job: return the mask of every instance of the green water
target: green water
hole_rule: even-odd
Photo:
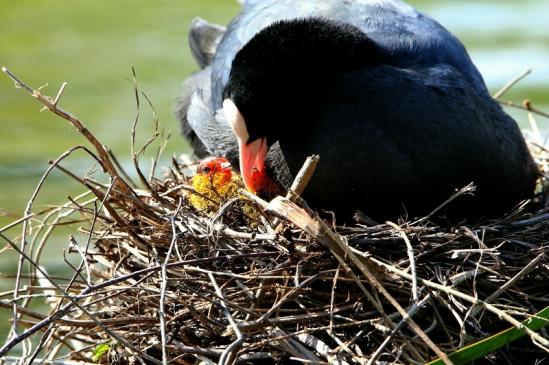
[[[187,28],[192,18],[198,15],[216,22],[225,23],[238,11],[238,4],[232,1],[191,0],[179,1],[147,1],[143,0],[78,2],[67,0],[45,1],[23,0],[0,0],[0,65],[4,65],[33,87],[49,84],[43,90],[46,94],[54,96],[63,81],[69,82],[60,105],[80,118],[103,143],[109,146],[124,163],[128,162],[131,125],[136,111],[132,84],[127,80],[131,75],[131,66],[135,67],[140,88],[148,95],[154,104],[162,127],[174,135],[166,149],[166,157],[186,150],[172,114],[173,105],[183,79],[197,68],[192,60],[186,45]],[[65,121],[47,112],[39,113],[40,105],[21,89],[15,89],[13,83],[1,73],[0,81],[0,227],[21,216],[27,201],[47,166],[47,161],[54,159],[72,146],[87,143],[80,134]],[[35,205],[36,212],[49,205],[64,202],[69,195],[74,196],[83,189],[57,172],[46,184]],[[67,227],[58,231],[44,251],[42,262],[52,275],[64,275],[68,270],[62,258],[62,249],[67,247],[69,233],[76,234],[77,238],[84,239],[76,231],[76,227]],[[84,173],[95,167],[82,152],[77,152],[62,165]],[[152,132],[152,114],[144,101],[137,144],[147,139]],[[13,251],[0,254],[0,273],[4,275],[14,274],[18,257]],[[9,327],[10,312],[0,308],[0,343],[3,343]],[[13,288],[13,280],[2,277],[0,281],[0,292]],[[5,233],[15,239],[20,233],[20,226]],[[0,249],[7,243],[1,241]]]
[[[239,5],[233,0],[174,0],[72,1],[0,0],[0,62],[33,87],[49,84],[42,90],[49,95],[55,95],[61,83],[67,80],[69,84],[62,97],[61,106],[81,118],[89,129],[124,162],[128,161],[130,130],[135,114],[135,101],[130,78],[132,65],[136,69],[140,88],[149,95],[157,111],[162,127],[173,134],[164,155],[169,156],[186,151],[186,146],[178,135],[178,127],[172,115],[173,104],[182,80],[196,68],[187,48],[186,33],[190,20],[196,16],[224,24],[238,11]],[[518,101],[527,98],[549,111],[549,33],[544,14],[549,14],[549,5],[543,1],[415,1],[411,4],[431,14],[462,39],[492,90],[496,90],[526,67],[534,67],[534,73],[508,95]],[[21,216],[25,205],[49,160],[54,159],[69,148],[86,142],[68,123],[47,112],[39,113],[39,104],[5,77],[0,74],[0,227]],[[57,173],[47,183],[35,206],[40,209],[47,205],[64,202],[67,196],[76,194],[82,189]],[[67,236],[77,229],[68,227],[57,233],[45,252],[42,262],[52,273],[62,275],[67,269],[61,258],[61,249],[67,246]],[[84,173],[95,166],[79,151],[63,165]],[[12,274],[16,269],[16,256],[13,252],[0,254],[0,274]],[[152,131],[151,112],[144,105],[138,141],[143,142]],[[10,312],[0,309],[0,344],[4,337]],[[0,292],[13,286],[12,280],[0,278]],[[525,127],[526,115],[512,111],[513,116]],[[16,238],[20,231],[18,227],[7,232],[8,237]],[[541,128],[547,130],[547,121],[539,119]]]

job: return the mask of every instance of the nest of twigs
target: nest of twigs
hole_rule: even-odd
[[[186,167],[176,160],[161,178],[146,178],[135,161],[142,188],[138,190],[92,134],[53,101],[15,79],[48,108],[71,122],[97,149],[92,154],[110,179],[105,184],[64,170],[58,160],[51,164],[85,186],[86,193],[46,213],[30,239],[32,199],[23,218],[14,224],[24,225],[21,242],[11,242],[21,253],[21,262],[31,262],[29,276],[19,271],[12,301],[4,297],[0,305],[14,311],[15,333],[0,350],[1,356],[28,337],[38,340],[23,348],[23,357],[61,363],[76,361],[110,363],[285,363],[289,362],[342,364],[363,363],[419,364],[438,358],[450,364],[447,354],[512,327],[523,338],[483,356],[481,360],[498,364],[529,363],[549,357],[547,334],[520,324],[545,308],[549,300],[549,214],[545,208],[546,180],[541,178],[537,201],[520,207],[501,219],[465,226],[439,227],[426,219],[371,225],[360,217],[355,225],[340,226],[329,216],[318,217],[295,193],[267,202],[250,195],[262,217],[250,228],[230,200],[212,217],[196,210],[185,199],[190,190]],[[65,281],[51,277],[39,266],[39,255],[30,256],[26,253],[40,251],[50,233],[49,229],[76,217],[87,242],[70,239],[70,249],[81,261],[72,267],[72,280]],[[544,177],[547,171],[548,151],[538,143],[530,143]],[[299,179],[294,187],[298,192],[304,187],[315,162],[305,164],[305,179]],[[41,312],[31,310],[31,303],[43,302],[45,296],[49,306]]]

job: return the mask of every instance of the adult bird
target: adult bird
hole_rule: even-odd
[[[265,184],[253,177],[265,175],[286,188],[308,155],[320,154],[320,162],[304,196],[311,206],[345,213],[358,209],[377,219],[394,218],[405,213],[415,216],[428,213],[458,189],[472,182],[477,186],[474,197],[463,198],[451,204],[445,212],[460,217],[479,217],[500,214],[533,194],[537,170],[517,125],[490,96],[482,78],[460,41],[432,18],[397,0],[245,0],[242,11],[225,29],[196,19],[189,33],[193,52],[203,68],[186,82],[178,113],[186,136],[198,157],[208,154],[222,155],[238,165],[247,188],[261,193]]]

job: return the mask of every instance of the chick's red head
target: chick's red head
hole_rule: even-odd
[[[209,177],[212,181],[215,177],[216,182],[221,184],[225,184],[230,182],[232,177],[232,171],[230,163],[226,159],[222,157],[211,157],[201,161],[197,169],[197,174]]]

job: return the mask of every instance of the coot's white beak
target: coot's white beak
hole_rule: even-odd
[[[244,118],[232,100],[226,99],[223,103],[223,108],[226,120],[231,127],[237,138],[239,146],[239,151],[240,171],[245,184],[248,190],[255,192],[261,187],[263,181],[257,181],[254,176],[263,177],[265,170],[265,160],[267,152],[267,142],[265,137],[249,142],[249,135]]]

